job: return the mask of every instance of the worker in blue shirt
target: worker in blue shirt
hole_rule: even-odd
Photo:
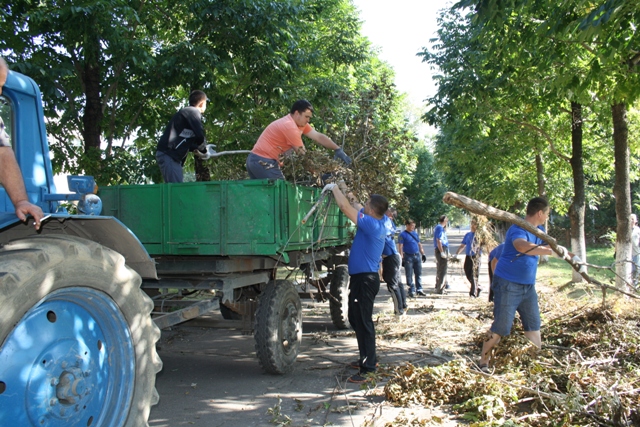
[[[415,230],[416,224],[411,218],[405,221],[406,228],[398,237],[398,246],[400,255],[402,258],[402,263],[405,269],[406,281],[409,288],[409,297],[413,298],[417,295],[426,296],[423,290],[421,278],[422,272],[422,262],[426,262],[426,256],[417,232]],[[414,274],[415,276],[415,286],[414,283]]]
[[[396,315],[405,315],[407,308],[405,288],[401,285],[400,277],[401,257],[397,249],[395,241],[396,226],[393,220],[396,209],[391,208],[386,212],[387,222],[386,220],[387,234],[385,241],[385,245],[382,253],[383,277],[389,291],[394,297],[394,310]]]
[[[446,278],[448,267],[448,240],[446,230],[448,219],[446,215],[442,215],[439,219],[439,224],[435,227],[434,232],[433,242],[436,261],[436,282],[435,286],[437,294],[443,294],[445,289],[450,289]]]
[[[348,267],[350,276],[348,314],[349,321],[355,332],[359,351],[358,361],[353,363],[359,370],[358,374],[352,375],[347,381],[360,384],[371,380],[366,374],[376,371],[377,361],[375,342],[375,327],[372,318],[375,298],[380,288],[380,278],[378,272],[378,268],[384,247],[387,230],[385,213],[388,209],[388,201],[384,196],[372,194],[363,208],[356,200],[352,193],[342,194],[347,191],[343,182],[336,184],[327,184],[322,192],[331,191],[339,208],[357,227],[348,262]]]

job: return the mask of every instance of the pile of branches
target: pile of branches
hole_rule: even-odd
[[[619,427],[626,426],[640,426],[640,311],[637,306],[618,313],[608,307],[598,306],[577,309],[569,314],[558,305],[555,310],[563,313],[546,322],[542,330],[543,348],[539,350],[530,344],[517,328],[500,342],[493,356],[492,365],[495,371],[490,375],[479,372],[474,362],[480,352],[436,367],[418,367],[407,365],[395,368],[392,379],[385,385],[385,395],[390,402],[400,406],[415,404],[434,406],[448,404],[464,418],[474,421],[473,426],[511,425],[516,426],[547,426],[570,425]],[[479,350],[485,334],[474,337],[473,347]],[[541,301],[541,310],[548,313],[554,309],[549,302]]]

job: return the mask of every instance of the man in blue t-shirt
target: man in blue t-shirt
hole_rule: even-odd
[[[477,222],[474,218],[471,222],[471,231],[465,234],[461,243],[456,252],[455,258],[464,248],[465,252],[464,271],[467,278],[471,285],[469,295],[473,298],[477,298],[482,290],[479,283],[479,273],[482,251],[475,237],[475,235],[477,228]]]
[[[407,309],[405,289],[400,282],[400,275],[401,257],[398,252],[395,241],[396,226],[393,220],[395,213],[395,209],[390,208],[386,213],[386,217],[387,235],[385,241],[385,245],[382,253],[383,277],[389,291],[394,297],[394,310],[396,315],[404,315]]]
[[[537,293],[535,287],[538,259],[539,255],[553,255],[554,251],[549,246],[543,245],[543,241],[532,233],[514,224],[508,230],[504,241],[502,254],[494,272],[493,282],[494,300],[494,319],[487,339],[483,344],[479,368],[485,372],[489,372],[489,363],[493,348],[497,345],[502,336],[509,335],[517,311],[523,324],[524,334],[534,345],[541,349],[540,318]],[[533,226],[544,230],[542,226],[547,221],[550,209],[548,203],[544,198],[537,197],[530,200],[527,206],[526,215],[524,220]],[[566,248],[558,246],[560,252],[573,256]]]
[[[331,191],[340,210],[356,225],[357,229],[351,249],[348,262],[348,267],[350,276],[348,314],[349,321],[355,332],[359,351],[359,359],[351,365],[359,367],[359,373],[351,376],[347,381],[355,383],[363,383],[370,379],[364,375],[370,372],[375,372],[377,364],[375,344],[375,329],[372,317],[375,299],[380,287],[380,278],[378,272],[378,268],[384,247],[387,230],[385,213],[388,208],[388,202],[386,198],[380,195],[371,195],[363,208],[351,193],[343,194],[346,190],[344,182],[337,184],[328,184],[322,191]]]
[[[406,229],[399,235],[398,240],[399,252],[405,269],[406,281],[409,288],[409,296],[413,299],[416,295],[426,296],[423,290],[421,278],[422,272],[422,262],[426,262],[426,256],[417,232],[415,231],[416,225],[412,219],[407,219],[405,222]],[[415,286],[414,283],[414,274],[415,276]]]
[[[436,261],[436,282],[435,286],[437,294],[443,294],[445,289],[450,289],[446,278],[448,266],[448,239],[446,233],[446,228],[448,221],[447,215],[442,215],[439,219],[439,223],[435,228],[433,242]]]

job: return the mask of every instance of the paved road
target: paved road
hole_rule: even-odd
[[[363,390],[357,385],[347,383],[346,379],[354,372],[344,366],[356,358],[357,346],[352,331],[335,331],[328,314],[328,304],[303,299],[304,313],[303,338],[302,348],[292,373],[281,376],[263,374],[255,358],[253,337],[241,334],[238,323],[228,323],[218,313],[203,317],[163,332],[158,346],[164,367],[157,377],[157,386],[161,402],[151,410],[149,425],[155,427],[198,426],[206,427],[261,426],[277,425],[289,417],[291,426],[362,426],[365,421],[376,420],[372,425],[381,426],[403,410],[384,405],[379,387],[375,392]],[[450,273],[451,292],[444,296],[434,295],[435,263],[431,241],[425,243],[428,259],[423,269],[423,285],[428,295],[411,301],[409,316],[421,315],[414,308],[427,303],[436,303],[452,299],[461,300],[468,299],[468,285],[459,266],[453,266]],[[416,343],[405,343],[401,346],[378,342],[381,363],[399,363],[405,361],[425,360],[431,354]],[[393,307],[384,283],[376,300],[377,315],[391,315]],[[449,232],[452,252],[458,247],[464,232],[459,233]],[[481,276],[485,288],[488,281],[485,261]],[[413,408],[411,413],[424,412],[425,418],[431,411],[421,408]],[[235,325],[236,329],[228,329],[228,325]]]

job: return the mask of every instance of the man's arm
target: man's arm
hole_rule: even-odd
[[[314,129],[312,129],[309,133],[303,134],[308,137],[320,145],[332,150],[336,150],[340,147],[335,143],[327,136],[324,134],[319,132]]]
[[[345,197],[338,184],[331,189],[337,204],[339,208],[353,223],[357,225],[357,220],[358,212],[362,209],[362,205],[361,205],[355,200],[355,196],[351,193],[348,193]],[[346,190],[346,186],[342,188]]]
[[[25,221],[28,214],[34,217],[36,230],[40,228],[40,221],[44,214],[40,207],[34,205],[29,202],[21,172],[18,165],[12,147],[0,147],[0,181],[7,192],[15,208],[15,212],[17,216],[21,221]]]

